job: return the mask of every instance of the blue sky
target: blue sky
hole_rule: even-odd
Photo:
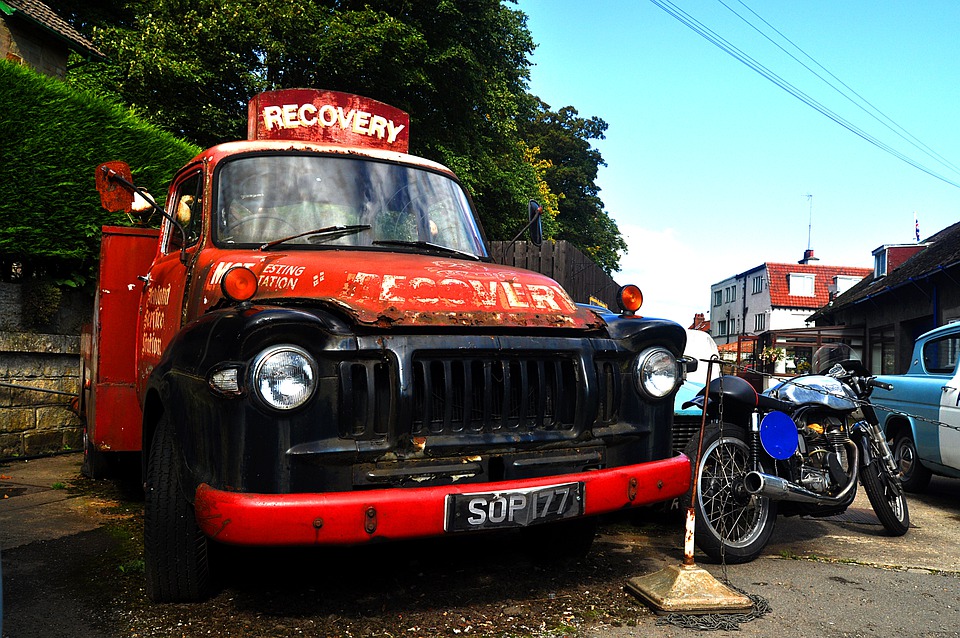
[[[709,312],[709,285],[766,261],[794,263],[808,246],[808,223],[812,214],[810,244],[822,264],[872,267],[872,250],[883,244],[912,242],[915,212],[924,238],[960,220],[960,189],[927,174],[856,136],[721,50],[647,0],[520,0],[516,7],[528,15],[528,26],[536,43],[529,89],[555,109],[572,104],[584,117],[597,116],[609,123],[606,139],[595,143],[609,166],[601,168],[598,180],[606,210],[617,222],[629,245],[617,282],[639,284],[646,298],[641,312],[689,324],[695,312]],[[960,166],[960,2],[912,0],[724,0],[824,77],[830,77],[756,19],[752,10],[905,131],[955,166]],[[865,132],[949,180],[960,184],[960,170],[943,164],[891,131],[770,43],[717,0],[674,0],[674,4],[798,89]]]

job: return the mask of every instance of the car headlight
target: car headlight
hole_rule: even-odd
[[[253,386],[259,396],[268,406],[280,410],[289,410],[303,405],[312,395],[316,387],[317,372],[315,360],[303,349],[290,345],[279,345],[263,351],[255,359],[253,367]]]
[[[654,347],[644,350],[637,358],[635,364],[635,380],[638,390],[643,394],[652,398],[657,399],[667,396],[676,389],[681,377],[677,360],[671,352],[661,347]]]

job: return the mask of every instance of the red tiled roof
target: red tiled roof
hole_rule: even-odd
[[[795,264],[773,263],[765,263],[769,280],[769,288],[771,304],[774,308],[779,307],[818,309],[826,304],[829,300],[828,286],[832,283],[835,276],[840,275],[862,278],[873,274],[873,270],[869,268],[804,264]],[[814,296],[804,296],[790,295],[789,280],[789,275],[795,273],[814,274]]]

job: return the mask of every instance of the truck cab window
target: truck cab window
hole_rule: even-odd
[[[184,238],[187,248],[197,243],[200,235],[202,222],[202,173],[198,171],[188,176],[178,184],[174,198],[168,204],[168,211],[174,219],[178,221],[185,231],[183,236],[170,222],[166,226],[164,248],[164,252],[168,253],[181,250],[184,246]]]

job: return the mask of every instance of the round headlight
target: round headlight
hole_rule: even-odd
[[[253,365],[253,386],[260,397],[268,406],[281,410],[289,410],[303,405],[312,395],[316,387],[316,365],[312,357],[303,349],[290,345],[282,345],[265,350],[258,355]]]
[[[635,378],[638,389],[643,394],[656,399],[664,397],[674,391],[680,380],[680,374],[677,361],[673,354],[664,348],[654,347],[642,352],[636,359]]]

